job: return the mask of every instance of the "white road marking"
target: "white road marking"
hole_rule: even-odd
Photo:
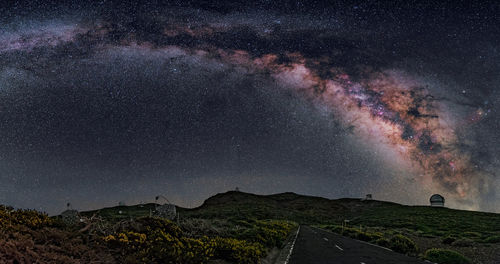
[[[337,245],[334,246],[336,247],[340,250],[343,251],[343,249]]]
[[[286,260],[285,260],[284,264],[288,264],[289,260],[291,255],[296,241],[300,230],[300,226],[299,226],[295,235],[295,238],[294,239],[288,255],[287,256]]]
[[[384,249],[390,251],[394,251],[388,248],[384,247],[374,244],[359,240],[347,237],[347,238],[358,241],[358,242],[362,243],[376,247]],[[320,230],[324,232],[333,234],[338,236],[342,236],[336,233],[331,232],[331,231],[319,229]]]
[[[328,241],[328,239],[326,238],[322,238],[326,241]]]
[[[361,264],[365,264],[367,263],[361,262],[359,263]]]

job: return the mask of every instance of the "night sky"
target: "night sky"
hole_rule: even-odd
[[[156,195],[161,194],[177,205],[188,207],[198,206],[211,195],[239,187],[242,191],[265,194],[289,191],[330,198],[359,197],[371,192],[374,198],[408,204],[426,204],[434,192],[446,197],[446,205],[453,208],[500,212],[500,7],[495,2],[441,1],[388,3],[371,1],[260,1],[253,3],[242,1],[196,1],[128,3],[124,1],[83,1],[65,2],[33,1],[29,4],[18,2],[0,8],[0,203],[23,208],[32,208],[54,214],[64,210],[68,201],[75,209],[86,210],[126,203],[153,202]]]

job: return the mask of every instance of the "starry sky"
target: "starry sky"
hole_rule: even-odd
[[[0,8],[0,203],[22,208],[32,208],[54,214],[64,210],[68,201],[75,209],[86,210],[126,203],[152,202],[159,193],[180,206],[195,208],[211,195],[239,187],[242,191],[265,194],[289,191],[330,198],[359,197],[371,192],[374,198],[408,204],[426,204],[433,193],[445,195],[447,205],[452,208],[500,212],[500,28],[499,5],[494,2],[470,3],[466,1],[405,1],[399,4],[371,1],[267,1],[241,1],[137,1],[47,1],[15,2]]]

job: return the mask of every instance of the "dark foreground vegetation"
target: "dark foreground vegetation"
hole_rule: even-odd
[[[14,210],[4,207],[0,208],[0,259],[17,260],[17,263],[80,263],[85,262],[104,263],[259,263],[273,250],[279,249],[298,224],[314,225],[333,232],[386,247],[401,253],[411,255],[439,263],[500,263],[500,214],[465,211],[421,206],[408,206],[378,201],[362,201],[358,199],[346,199],[332,200],[316,197],[303,196],[291,193],[263,196],[239,192],[229,192],[208,198],[202,206],[192,209],[178,208],[179,217],[174,221],[149,216],[155,204],[131,206],[122,206],[80,213],[79,221],[69,224],[58,217],[51,217],[31,210]]]
[[[292,222],[280,220],[234,220],[184,219],[176,223],[162,218],[145,216],[123,219],[117,218],[104,218],[95,214],[91,217],[82,217],[82,222],[69,224],[58,217],[51,218],[44,214],[30,210],[14,210],[2,206],[0,210],[0,263],[7,261],[11,263],[187,263],[258,263],[273,248],[280,247],[290,233],[297,225]]]

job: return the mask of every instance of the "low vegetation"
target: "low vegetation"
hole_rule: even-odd
[[[442,264],[467,264],[471,263],[471,261],[456,251],[443,249],[430,249],[425,252],[425,259],[435,263]]]
[[[115,263],[114,258],[107,252],[105,248],[99,245],[94,245],[90,246],[88,243],[88,237],[66,229],[63,224],[57,219],[51,218],[44,214],[31,210],[14,210],[10,207],[0,206],[0,260],[8,260],[14,263],[87,263],[98,261],[109,263]]]
[[[417,247],[414,241],[407,237],[399,234],[398,234],[390,238],[390,248],[397,252],[408,254],[413,254],[417,252]]]
[[[152,263],[167,263],[171,261],[175,263],[204,263],[214,259],[221,259],[236,263],[256,263],[266,255],[268,249],[281,245],[291,231],[295,228],[296,224],[284,221],[260,220],[229,222],[219,220],[219,231],[215,237],[213,232],[206,232],[203,228],[191,229],[194,225],[190,222],[204,222],[203,219],[184,220],[180,226],[168,220],[158,218],[145,217],[120,223],[120,228],[112,234],[102,237],[104,241],[111,247],[120,250],[119,254],[127,257],[122,261]],[[211,225],[204,225],[210,229],[213,229]]]
[[[315,225],[333,232],[386,247],[398,252],[431,260],[437,258],[436,263],[462,263],[446,258],[457,258],[455,252],[471,263],[497,263],[500,258],[500,214],[466,211],[420,206],[405,206],[387,202],[353,199],[328,200],[324,198],[303,196],[291,193],[264,196],[238,192],[229,192],[209,197],[202,206],[192,209],[177,208],[180,216],[175,222],[149,217],[156,205],[121,206],[80,213],[83,221],[70,226],[62,223],[59,218],[28,210],[16,210],[0,206],[0,258],[16,259],[20,262],[32,262],[39,259],[43,262],[64,263],[75,263],[99,261],[125,263],[256,263],[266,255],[271,248],[279,248],[297,224]],[[342,228],[343,221],[349,219],[347,227]]]
[[[75,225],[67,225],[58,218],[50,218],[45,214],[30,210],[14,210],[5,207],[0,212],[0,259],[11,259],[20,263],[48,262],[53,263],[79,263],[83,262],[116,263],[207,263],[217,260],[223,260],[232,263],[257,263],[274,247],[279,247],[297,225],[293,222],[278,220],[240,220],[236,221],[214,220],[219,225],[205,224],[206,229],[195,224],[211,220],[203,219],[185,219],[178,224],[165,219],[146,216],[117,221],[116,216],[109,219],[100,217],[84,218],[82,223]]]
[[[261,243],[231,238],[215,237],[209,237],[205,236],[198,238],[193,238],[184,236],[181,228],[172,222],[164,219],[145,217],[147,218],[140,218],[132,222],[122,223],[121,228],[116,233],[105,236],[102,239],[109,247],[116,250],[120,262],[137,263],[206,263],[213,259],[222,259],[237,263],[257,263],[259,259],[265,256],[266,249]]]

